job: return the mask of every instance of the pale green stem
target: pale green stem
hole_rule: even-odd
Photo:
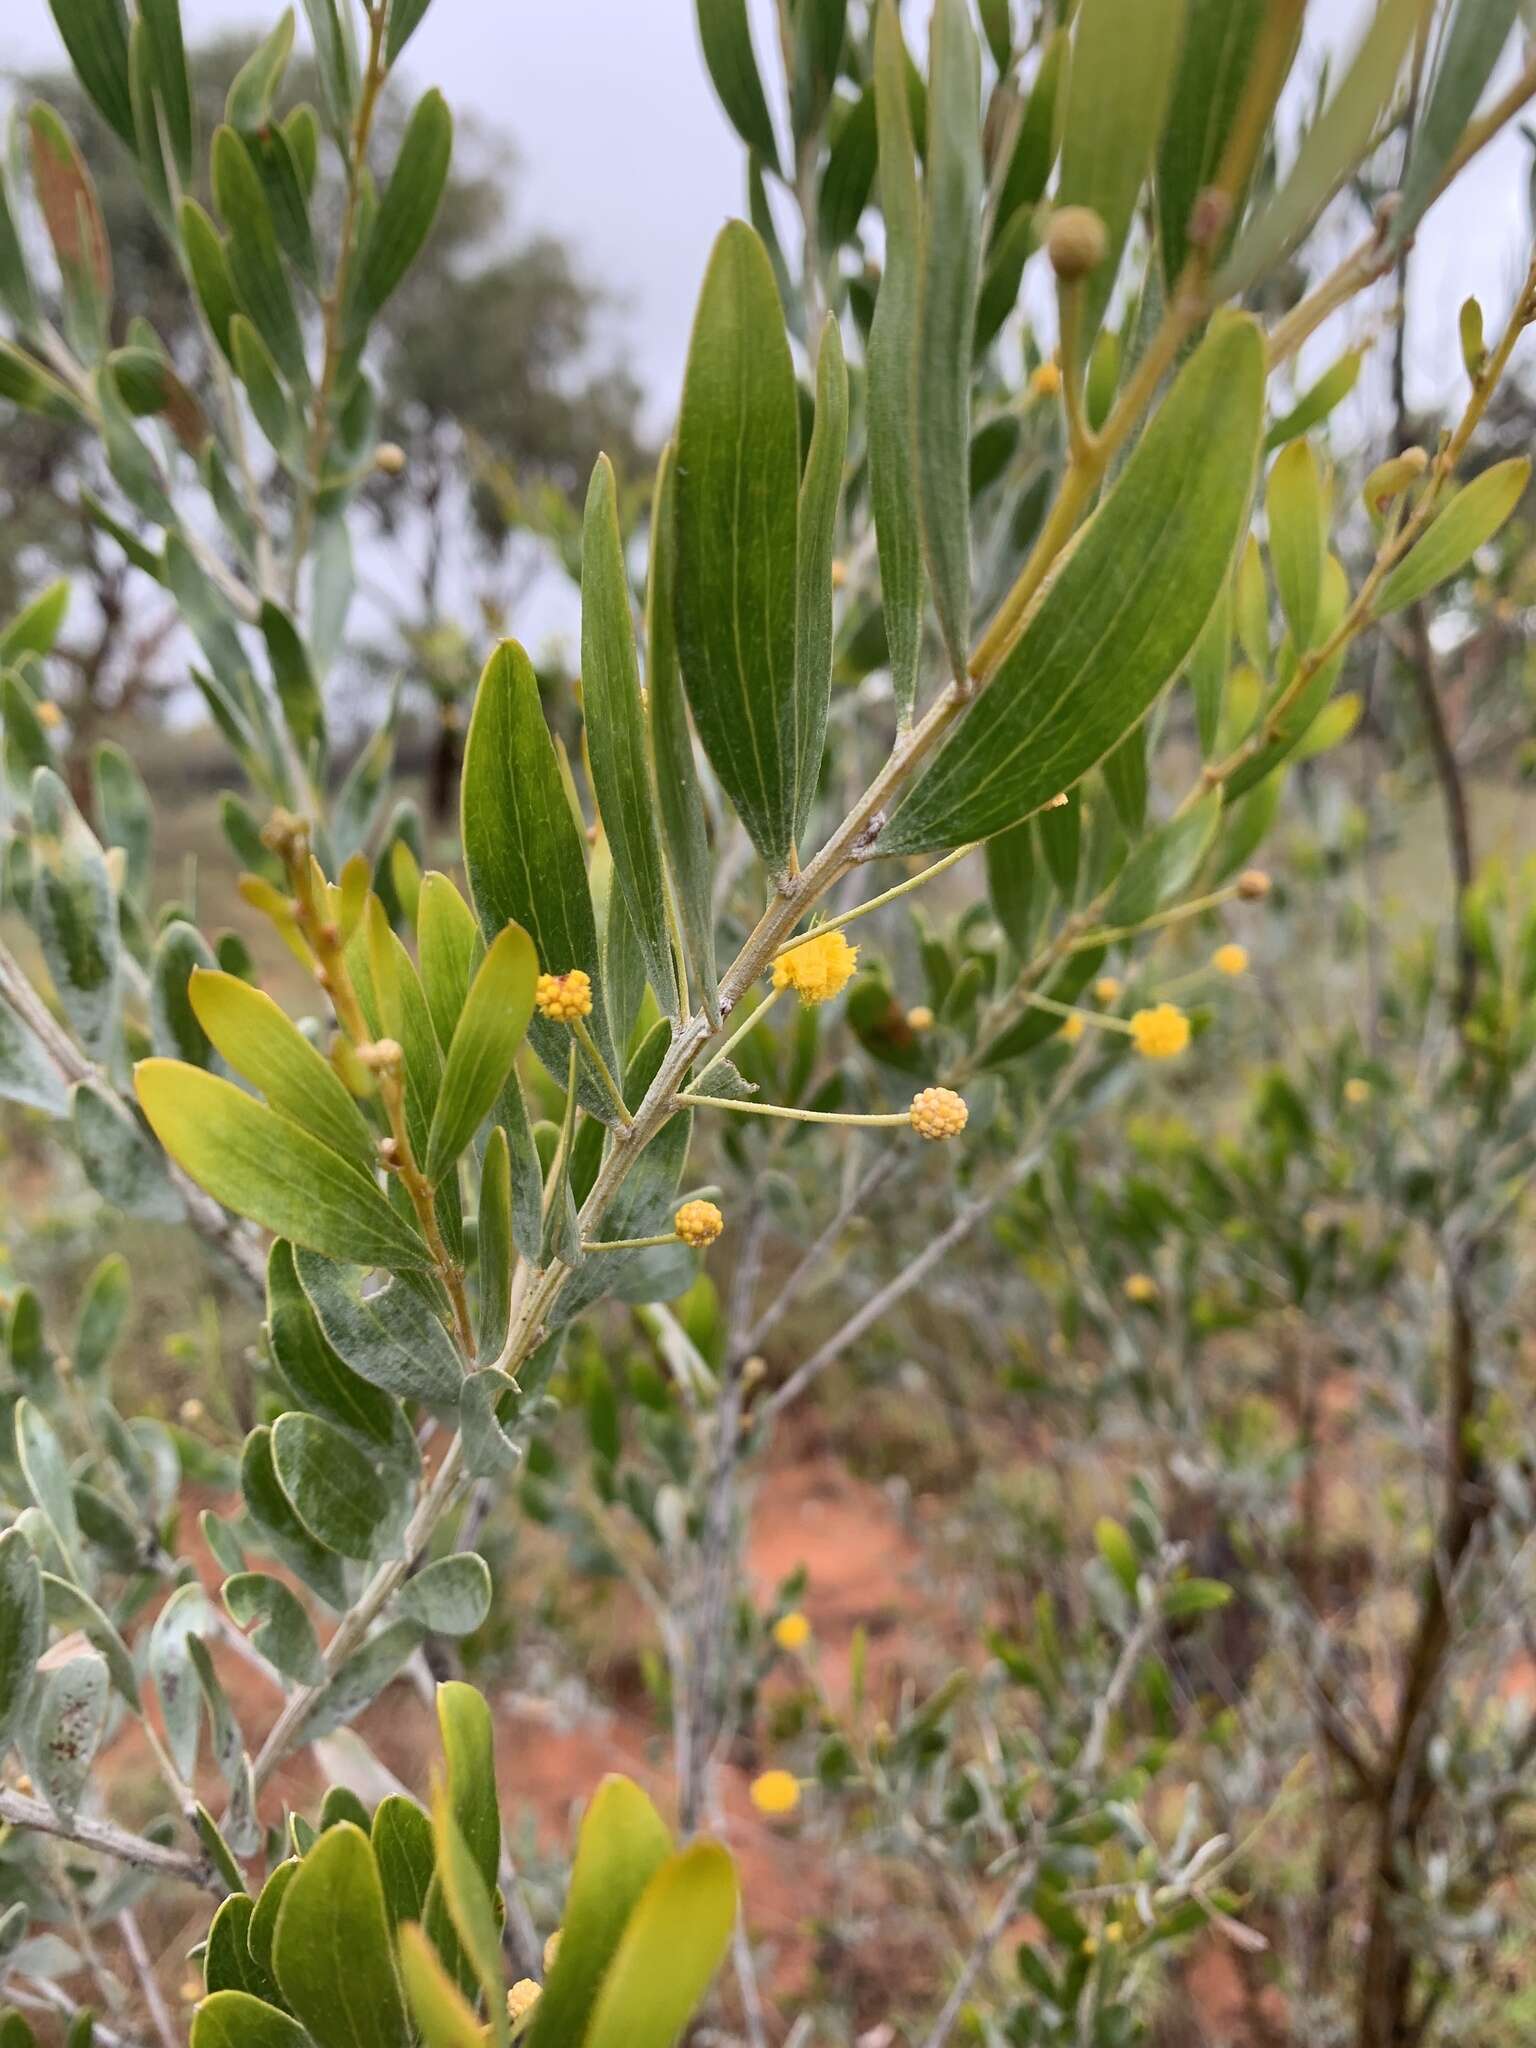
[[[1025,999],[1029,1005],[1066,1019],[1077,1017],[1087,1023],[1128,1035],[1133,1035],[1129,1022],[1109,1014],[1077,1007],[1033,991],[1028,991]]]
[[[583,1253],[616,1252],[660,1247],[681,1241],[674,1230],[642,1237],[603,1241],[589,1241],[582,1244]]]
[[[1133,924],[1117,927],[1103,927],[1085,932],[1072,942],[1069,951],[1084,951],[1122,942],[1148,932],[1168,927],[1234,900],[1242,892],[1236,883],[1203,896],[1184,902]]]
[[[978,841],[961,845],[922,871],[847,911],[815,926],[810,930],[786,941],[776,949],[773,957],[776,961],[810,941],[836,931],[922,886],[957,863],[982,843]]]
[[[717,1108],[743,1113],[804,1122],[867,1128],[895,1128],[908,1126],[911,1118],[907,1112],[883,1114],[859,1114],[815,1111],[790,1107],[680,1092],[675,1098],[678,1105],[699,1108]]]
[[[701,1087],[704,1081],[741,1041],[747,1037],[764,1019],[773,1005],[784,991],[773,988],[732,1033],[711,1057],[695,1081],[695,1088]]]

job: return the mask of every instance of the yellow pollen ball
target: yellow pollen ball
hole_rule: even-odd
[[[915,1031],[925,1031],[932,1028],[935,1020],[933,1010],[928,1005],[915,1005],[906,1012],[906,1021],[909,1027]]]
[[[840,930],[812,936],[782,956],[773,966],[772,983],[775,990],[793,988],[806,1006],[818,1005],[837,996],[851,979],[857,963],[858,948],[849,944]]]
[[[775,1644],[785,1651],[796,1652],[804,1648],[810,1639],[811,1629],[807,1616],[798,1611],[792,1611],[781,1617],[774,1626],[772,1633]]]
[[[1357,1076],[1345,1080],[1343,1091],[1345,1101],[1352,1106],[1360,1106],[1370,1100],[1372,1093],[1371,1083]]]
[[[1131,1032],[1137,1051],[1148,1059],[1168,1059],[1180,1055],[1189,1044],[1191,1034],[1188,1017],[1175,1005],[1164,1002],[1153,1007],[1136,1011],[1130,1019]]]
[[[560,1946],[563,1930],[556,1929],[547,1939],[544,1945],[542,1959],[544,1968],[547,1974],[552,1968]]]
[[[1104,1930],[1104,1940],[1112,1945],[1120,1943],[1124,1937],[1124,1927],[1122,1922],[1115,1920],[1107,1923]]]
[[[1245,947],[1237,943],[1226,943],[1216,949],[1212,956],[1211,965],[1220,973],[1227,976],[1236,977],[1245,973],[1249,965],[1249,955]]]
[[[1039,398],[1050,398],[1059,394],[1062,380],[1059,365],[1054,361],[1044,361],[1036,368],[1030,379],[1029,388],[1032,396]]]
[[[1060,1034],[1063,1040],[1070,1044],[1078,1042],[1083,1036],[1086,1026],[1083,1016],[1075,1012],[1063,1021]]]
[[[1097,1000],[1106,1005],[1116,1002],[1123,992],[1123,985],[1120,979],[1111,975],[1098,977],[1094,985],[1094,994]]]
[[[748,1792],[753,1804],[765,1816],[775,1818],[787,1816],[795,1811],[800,1804],[801,1792],[799,1781],[789,1771],[774,1769],[763,1773],[753,1780]]]
[[[532,1979],[524,1978],[513,1984],[507,1992],[507,2009],[508,2019],[514,2022],[526,2017],[533,2009],[541,1995],[541,1987]]]
[[[711,1201],[695,1199],[682,1204],[676,1212],[674,1219],[674,1229],[679,1239],[691,1248],[700,1249],[714,1242],[723,1233],[724,1218],[720,1208]]]
[[[48,729],[56,729],[63,723],[63,715],[58,705],[49,700],[43,700],[36,706],[36,713],[39,723]]]
[[[1143,1272],[1136,1272],[1128,1275],[1124,1283],[1124,1292],[1127,1299],[1136,1304],[1148,1304],[1157,1300],[1159,1293],[1158,1284],[1152,1276]]]
[[[536,982],[535,1003],[542,1016],[557,1022],[570,1022],[587,1017],[591,1013],[593,1005],[591,979],[584,970],[572,969],[562,974],[541,974]]]
[[[909,1112],[910,1125],[923,1138],[934,1141],[946,1140],[958,1135],[967,1125],[968,1111],[964,1100],[955,1092],[946,1088],[930,1087],[919,1092],[913,1099]]]

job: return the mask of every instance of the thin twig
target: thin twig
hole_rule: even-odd
[[[79,1814],[65,1821],[46,1804],[9,1789],[0,1789],[0,1823],[27,1829],[76,1844],[155,1875],[176,1879],[222,1896],[225,1889],[205,1858],[174,1849],[134,1834],[110,1822]]]
[[[1033,1885],[1038,1862],[1031,1856],[1017,1868],[987,1922],[976,1938],[957,1979],[931,2030],[925,2038],[923,2048],[944,2048],[951,2036],[974,1986],[989,1962],[993,1952]]]

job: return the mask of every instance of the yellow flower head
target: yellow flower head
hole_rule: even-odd
[[[782,1616],[775,1624],[772,1632],[774,1642],[780,1648],[790,1653],[798,1652],[805,1647],[811,1637],[811,1627],[808,1619],[802,1612],[792,1611]]]
[[[814,1006],[836,997],[851,979],[857,963],[858,948],[849,944],[840,930],[811,936],[777,960],[773,966],[772,983],[774,989],[794,988],[806,1006]]]
[[[540,1014],[554,1021],[568,1023],[589,1016],[593,1006],[591,979],[584,970],[572,969],[562,974],[541,974],[536,982],[535,1001]]]
[[[754,1779],[749,1789],[749,1796],[759,1812],[768,1817],[775,1818],[784,1817],[794,1812],[800,1803],[801,1791],[799,1782],[792,1773],[781,1769],[772,1769],[761,1774]]]
[[[1118,1920],[1111,1920],[1104,1927],[1104,1940],[1113,1946],[1123,1941],[1125,1932],[1123,1923]]]
[[[1211,964],[1214,969],[1225,976],[1237,977],[1245,973],[1249,965],[1249,955],[1246,947],[1234,942],[1229,942],[1218,947],[1212,955]]]
[[[1082,1038],[1086,1027],[1085,1018],[1080,1014],[1075,1012],[1063,1020],[1060,1034],[1065,1043],[1074,1044]]]
[[[1137,1051],[1148,1059],[1169,1059],[1177,1056],[1185,1050],[1190,1040],[1190,1025],[1187,1015],[1174,1004],[1164,1002],[1136,1011],[1130,1019],[1131,1032]]]
[[[48,729],[56,729],[63,723],[63,715],[58,705],[50,700],[45,699],[37,704],[36,711],[39,723]]]
[[[561,1944],[562,1930],[556,1929],[547,1939],[543,1948],[542,1961],[546,1974],[552,1969]]]
[[[957,1136],[967,1125],[968,1111],[964,1100],[954,1091],[939,1087],[930,1087],[919,1092],[912,1101],[909,1112],[909,1119],[913,1129],[926,1140],[940,1141]]]
[[[1106,1005],[1116,1002],[1123,992],[1123,984],[1120,979],[1112,975],[1103,975],[1094,982],[1093,993],[1099,1002]]]
[[[1062,381],[1060,367],[1053,359],[1041,363],[1031,375],[1029,387],[1032,396],[1038,398],[1051,398],[1059,394]]]
[[[1158,1284],[1152,1276],[1143,1272],[1132,1272],[1124,1281],[1124,1292],[1127,1299],[1133,1303],[1145,1305],[1156,1301],[1159,1295]]]
[[[1371,1084],[1362,1077],[1354,1076],[1345,1081],[1343,1091],[1344,1100],[1349,1104],[1356,1107],[1363,1105],[1371,1099],[1372,1091]]]
[[[515,2022],[524,2018],[531,2012],[541,1996],[541,1987],[532,1979],[524,1978],[514,1983],[507,1992],[507,2012],[509,2021]]]
[[[718,1206],[707,1200],[694,1199],[684,1203],[677,1210],[674,1219],[674,1228],[680,1240],[692,1248],[701,1249],[714,1242],[724,1231],[724,1217]]]
[[[916,1005],[908,1009],[906,1016],[906,1022],[913,1031],[920,1032],[929,1030],[933,1027],[935,1020],[933,1009],[926,1005]]]

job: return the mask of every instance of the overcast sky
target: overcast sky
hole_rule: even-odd
[[[512,135],[524,161],[517,210],[524,226],[554,229],[570,241],[586,270],[616,295],[626,357],[664,419],[675,404],[692,308],[710,243],[724,217],[742,208],[742,151],[714,100],[698,51],[693,0],[434,0],[407,53],[414,78],[441,86],[451,102]],[[1512,137],[1487,153],[1465,190],[1444,202],[1421,233],[1413,363],[1422,397],[1441,395],[1458,362],[1454,317],[1462,296],[1477,289],[1493,309],[1516,277],[1525,226],[1525,145]],[[60,48],[46,0],[4,0],[6,65],[19,69],[55,61]],[[278,9],[259,0],[182,0],[190,38],[232,25],[269,26]],[[1313,0],[1314,32],[1346,37],[1370,0]],[[767,25],[772,0],[753,0],[765,63],[777,47]],[[905,11],[915,19],[925,10],[909,0]]]
[[[581,268],[617,300],[607,340],[647,390],[652,426],[665,430],[676,405],[693,305],[713,237],[726,216],[744,210],[742,149],[715,101],[698,49],[693,0],[434,0],[407,53],[407,69],[418,84],[440,84],[452,104],[511,136],[523,161],[516,206],[519,227],[555,231],[570,243]],[[1461,383],[1456,312],[1469,291],[1480,294],[1493,329],[1524,269],[1528,146],[1509,134],[1490,150],[1425,223],[1418,241],[1409,369],[1415,403],[1443,404]],[[46,0],[0,0],[5,29],[0,65],[19,71],[55,62],[62,54]],[[181,0],[189,39],[241,24],[264,30],[276,17],[279,0]],[[1313,78],[1322,42],[1352,43],[1371,0],[1313,0],[1302,73]],[[1345,346],[1383,324],[1386,294],[1372,306],[1355,305],[1313,343],[1306,368],[1321,369]],[[750,0],[766,69],[776,53],[771,0]],[[1375,433],[1378,420],[1363,389],[1355,409],[1361,427]],[[926,0],[907,0],[903,11],[914,24],[927,14]]]

